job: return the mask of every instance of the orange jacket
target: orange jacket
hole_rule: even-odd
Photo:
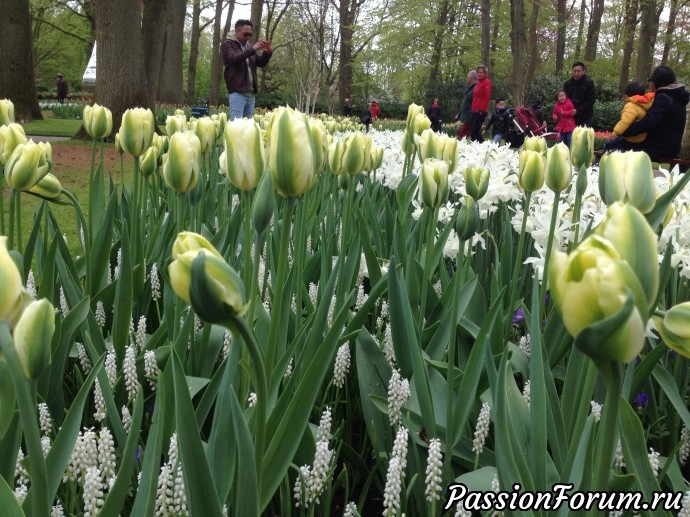
[[[654,100],[655,92],[648,92],[643,95],[636,95],[626,98],[626,103],[622,111],[620,120],[615,126],[613,131],[617,136],[621,136],[629,127],[633,123],[644,118],[648,109],[650,108]],[[638,135],[624,138],[631,143],[642,143],[646,138],[646,132]]]

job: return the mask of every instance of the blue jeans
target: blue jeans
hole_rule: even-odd
[[[229,116],[230,120],[234,120],[236,118],[249,118],[253,117],[255,106],[255,96],[252,94],[230,93],[228,97],[229,99],[229,108],[230,112]]]
[[[561,131],[559,134],[560,139],[559,137],[560,142],[565,143],[569,149],[571,145],[572,133],[573,132],[565,132]]]
[[[496,143],[500,143],[503,137],[503,134],[501,133],[495,133],[493,137],[493,142]]]

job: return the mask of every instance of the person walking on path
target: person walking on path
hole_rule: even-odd
[[[478,81],[476,70],[470,70],[467,75],[466,82],[468,86],[464,95],[460,111],[458,115],[458,120],[462,124],[456,139],[460,140],[471,135],[471,122],[470,118],[471,114],[471,109],[473,98],[473,93]]]
[[[553,130],[558,132],[560,141],[570,147],[572,134],[576,126],[574,115],[576,110],[573,104],[566,94],[565,90],[560,90],[557,94],[557,100],[554,106],[552,116],[553,120],[558,122]]]
[[[431,122],[431,129],[435,132],[441,131],[441,115],[439,103],[437,98],[435,98],[432,103],[431,107],[428,109],[427,114]]]
[[[353,109],[350,103],[350,99],[345,97],[344,101],[343,110],[343,115],[347,117],[351,117],[353,113]]]
[[[573,104],[575,108],[575,122],[577,126],[583,126],[592,127],[593,117],[593,111],[596,94],[594,81],[586,75],[586,68],[584,63],[578,61],[573,64],[571,70],[571,79],[565,81],[563,88],[567,97]]]
[[[57,99],[59,103],[63,104],[68,96],[68,84],[64,79],[62,74],[57,74]]]
[[[487,117],[489,104],[491,95],[492,84],[488,77],[488,68],[484,65],[479,65],[476,70],[478,82],[474,89],[471,110],[471,141],[483,142],[482,130],[482,126]]]
[[[253,116],[254,112],[258,83],[256,71],[256,67],[265,67],[271,59],[273,51],[270,42],[262,39],[250,45],[249,41],[253,35],[253,25],[251,21],[240,19],[235,24],[235,33],[222,43],[221,49],[224,65],[224,77],[229,95],[230,120],[241,117],[249,118]]]

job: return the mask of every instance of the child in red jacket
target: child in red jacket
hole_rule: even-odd
[[[559,90],[557,94],[557,100],[554,106],[552,117],[557,123],[553,131],[559,132],[560,141],[570,147],[572,134],[576,126],[574,115],[575,108],[571,100],[567,98],[566,94],[564,90]]]

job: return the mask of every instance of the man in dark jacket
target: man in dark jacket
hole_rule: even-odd
[[[478,81],[476,70],[471,70],[467,75],[466,81],[468,85],[462,102],[460,111],[458,115],[458,119],[462,125],[456,138],[460,140],[471,135],[471,122],[470,117],[473,98],[473,93]]]
[[[576,109],[574,115],[575,121],[578,126],[585,126],[592,127],[593,114],[593,110],[595,99],[595,86],[593,80],[586,75],[586,68],[583,62],[575,62],[571,69],[571,79],[565,81],[563,89],[566,93],[567,98],[571,100]]]
[[[225,66],[224,77],[229,95],[230,119],[253,116],[258,83],[256,71],[256,67],[263,67],[267,65],[272,56],[273,51],[270,42],[262,39],[250,45],[249,41],[253,35],[253,25],[251,21],[240,19],[235,24],[235,34],[221,44],[221,52]]]
[[[654,101],[644,118],[632,124],[622,136],[626,137],[647,133],[647,136],[641,147],[650,157],[654,161],[664,158],[675,158],[679,153],[686,122],[686,107],[690,99],[690,93],[685,86],[676,83],[676,76],[672,69],[666,66],[656,66],[649,80],[650,89],[655,93]]]

